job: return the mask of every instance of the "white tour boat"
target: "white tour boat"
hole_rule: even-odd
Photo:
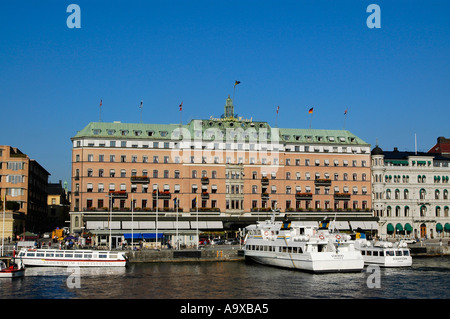
[[[393,243],[386,241],[369,241],[363,238],[355,240],[355,246],[361,253],[364,259],[366,265],[377,265],[381,267],[410,267],[412,264],[412,259],[409,248],[408,248],[406,243],[401,241]]]
[[[24,248],[19,251],[18,257],[21,258],[25,266],[61,266],[65,267],[68,266],[91,267],[124,267],[127,263],[127,258],[123,252],[98,250],[69,250],[47,249],[32,249]]]
[[[316,273],[329,272],[357,272],[362,270],[364,266],[364,261],[360,252],[354,248],[354,244],[349,235],[331,232],[327,229],[320,229],[316,226],[301,225],[295,222],[289,223],[275,222],[274,217],[270,220],[246,227],[247,233],[244,244],[244,254],[246,258],[262,264],[287,268],[297,269]]]
[[[4,256],[6,257],[0,257],[0,278],[8,278],[23,277],[25,272],[25,268],[21,260],[17,261],[16,261],[14,257],[10,257]]]

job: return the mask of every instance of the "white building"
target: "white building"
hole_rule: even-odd
[[[450,219],[449,212],[450,202],[449,197],[450,185],[449,181],[450,171],[450,158],[435,154],[416,152],[401,152],[396,148],[392,151],[384,151],[377,145],[372,151],[372,190],[374,215],[379,217],[379,234],[382,238],[403,237],[436,238],[448,238],[450,233]]]

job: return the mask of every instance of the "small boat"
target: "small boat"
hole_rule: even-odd
[[[366,265],[377,265],[381,267],[410,267],[412,264],[412,258],[410,252],[410,250],[405,242],[401,241],[393,243],[386,241],[370,241],[364,238],[355,240],[355,248],[361,252]]]
[[[25,268],[24,265],[20,259],[17,263],[15,259],[15,257],[3,256],[4,257],[0,257],[0,278],[10,278],[23,277],[25,272]]]
[[[326,228],[321,229],[317,226],[311,226],[286,222],[275,222],[273,216],[271,220],[248,226],[244,244],[244,258],[266,265],[296,269],[315,273],[334,272],[361,272],[364,266],[364,261],[360,251],[355,250],[354,243],[348,235],[330,231]]]
[[[68,267],[72,266],[85,267],[125,267],[127,263],[127,258],[123,252],[99,250],[73,250],[43,249],[36,249],[22,248],[19,252],[18,257],[21,258],[25,266],[57,266]]]

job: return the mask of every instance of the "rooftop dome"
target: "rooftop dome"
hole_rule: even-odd
[[[371,151],[371,155],[383,155],[383,151],[377,144],[376,147]]]

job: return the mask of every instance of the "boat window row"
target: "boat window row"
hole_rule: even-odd
[[[28,252],[26,253],[26,257],[38,257],[59,258],[70,258],[89,259],[93,258],[93,254],[89,252],[81,253],[75,253],[71,251],[63,251],[59,252]],[[101,258],[104,259],[108,258],[108,253],[99,253],[97,258]],[[109,256],[109,257],[113,258],[117,258],[117,254],[113,254]],[[23,256],[22,254],[18,256]]]
[[[362,250],[361,253],[362,255],[367,256],[382,256],[380,257],[389,256],[409,256],[409,250],[390,250],[382,251]]]
[[[257,251],[278,252],[289,253],[303,253],[303,251],[301,247],[297,247],[277,246],[257,245],[246,245],[246,249],[248,250]]]

